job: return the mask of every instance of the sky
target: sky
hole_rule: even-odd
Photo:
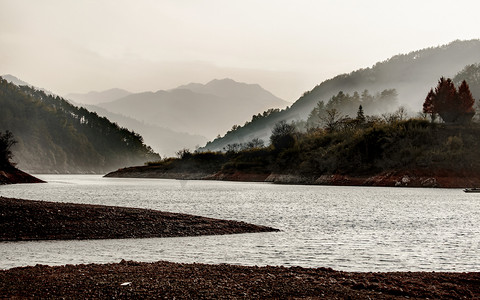
[[[111,88],[122,88],[133,92],[154,91],[174,88],[191,82],[206,83],[213,79],[230,78],[241,82],[256,83],[287,101],[293,102],[306,91],[325,80],[340,74],[371,66],[392,56],[434,46],[443,45],[458,40],[480,39],[480,2],[476,0],[414,0],[395,1],[385,0],[241,0],[56,0],[0,0],[0,74],[11,74],[31,84],[62,95],[75,92],[103,91]]]

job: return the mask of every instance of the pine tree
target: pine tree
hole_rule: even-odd
[[[356,120],[361,123],[365,123],[366,119],[364,113],[362,105],[360,105],[358,109],[357,114]]]
[[[436,118],[437,111],[436,111],[434,106],[435,96],[433,89],[431,89],[427,95],[427,96],[424,103],[423,104],[423,112],[430,115],[432,123],[433,122],[434,122]]]

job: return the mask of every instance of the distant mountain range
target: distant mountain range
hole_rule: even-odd
[[[423,102],[430,88],[435,87],[439,78],[443,76],[452,78],[457,74],[456,81],[460,80],[461,76],[475,78],[475,72],[465,72],[467,66],[480,63],[480,40],[470,40],[468,41],[455,41],[447,45],[415,51],[407,54],[397,55],[387,60],[380,62],[369,68],[362,69],[346,74],[339,75],[323,82],[307,92],[288,108],[277,113],[269,114],[265,117],[257,118],[248,124],[230,132],[208,143],[202,150],[221,150],[229,144],[247,142],[255,138],[259,138],[268,142],[271,131],[275,124],[280,121],[305,120],[319,101],[326,102],[341,91],[347,93],[361,92],[367,89],[372,95],[387,89],[395,89],[398,94],[398,105],[403,105],[413,112],[421,111]],[[364,112],[368,115],[379,114],[386,111],[374,110]],[[476,88],[472,82],[472,92],[477,99],[480,95],[476,94]],[[392,106],[389,111],[395,110],[398,106]]]
[[[168,156],[174,156],[177,151],[185,148],[193,150],[197,147],[203,146],[208,141],[206,137],[182,132],[178,132],[165,127],[150,124],[119,114],[113,113],[103,108],[92,105],[84,105],[85,108],[107,118],[111,121],[117,123],[119,126],[127,128],[140,134],[144,139],[145,143],[151,147],[163,157]]]
[[[18,86],[0,77],[0,132],[11,131],[18,143],[11,149],[14,155],[13,160],[21,170],[33,173],[103,173],[123,167],[142,164],[148,161],[158,160],[159,156],[143,143],[143,138],[139,135],[115,124],[85,109],[74,106],[62,98],[44,92],[33,88],[23,82]]]
[[[120,125],[140,133],[145,139],[146,143],[162,155],[173,156],[175,152],[183,148],[194,149],[205,144],[210,139],[231,129],[233,125],[241,124],[250,119],[253,114],[272,108],[282,108],[290,104],[267,91],[256,84],[241,83],[230,79],[213,80],[206,84],[192,83],[169,90],[162,90],[155,92],[131,93],[121,89],[113,89],[101,92],[91,92],[84,94],[69,94],[65,97],[99,114],[106,117]]]
[[[72,93],[65,95],[65,98],[75,101],[76,103],[88,105],[96,105],[100,103],[109,102],[125,97],[132,94],[131,92],[121,89],[117,88],[113,88],[108,90],[99,92],[97,91],[93,91],[86,93]]]
[[[270,108],[282,108],[288,105],[289,103],[277,97],[255,84],[240,83],[229,79],[214,80],[204,85],[196,83],[186,85],[170,90],[162,90],[155,92],[148,92],[133,94],[111,102],[97,104],[101,107],[115,113],[124,115],[151,124],[172,129],[178,132],[187,132],[191,134],[200,135],[212,138],[227,131],[235,124],[241,124],[250,119],[252,115]]]

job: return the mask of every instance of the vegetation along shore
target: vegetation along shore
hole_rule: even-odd
[[[212,151],[206,150],[191,152],[187,149],[180,150],[175,158],[168,158],[137,167],[124,168],[105,175],[115,177],[134,177],[260,181],[268,181],[277,183],[388,186],[433,187],[467,187],[480,185],[480,154],[477,150],[480,146],[480,123],[474,120],[474,99],[465,80],[456,87],[452,80],[441,77],[436,88],[427,93],[421,117],[408,118],[405,109],[401,107],[394,113],[369,116],[365,114],[362,105],[387,98],[394,102],[397,93],[393,90],[385,90],[376,99],[366,91],[351,95],[340,92],[325,103],[320,100],[310,114],[308,120],[288,123],[284,121],[278,122],[272,129],[269,145],[256,138],[248,142],[228,144],[222,151]],[[347,109],[351,111],[353,107],[358,107],[355,119],[341,113]]]

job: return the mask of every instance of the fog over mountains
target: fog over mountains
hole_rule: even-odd
[[[369,68],[360,69],[347,74],[342,74],[325,81],[308,91],[286,110],[254,121],[245,126],[209,143],[203,150],[221,150],[229,144],[247,142],[255,138],[260,138],[267,142],[274,126],[278,121],[306,120],[309,114],[319,101],[327,102],[330,98],[341,91],[352,94],[356,91],[360,93],[366,89],[373,94],[380,92],[386,89],[395,89],[398,94],[398,106],[391,107],[390,111],[394,111],[401,104],[412,112],[418,112],[422,110],[422,104],[430,88],[435,87],[439,78],[443,76],[452,78],[458,73],[462,71],[466,66],[480,62],[480,40],[470,40],[468,41],[455,41],[447,45],[420,50],[394,56],[387,60],[380,62]],[[369,115],[384,113],[385,111],[373,110],[364,112]]]
[[[364,114],[371,115],[396,110],[401,104],[413,113],[421,111],[423,102],[429,89],[435,86],[441,76],[455,78],[456,82],[465,78],[469,80],[474,97],[478,99],[479,82],[480,40],[455,41],[447,45],[420,50],[394,56],[371,67],[357,70],[347,74],[342,74],[321,83],[305,93],[288,108],[289,103],[275,96],[258,85],[237,82],[231,79],[213,80],[205,84],[195,83],[186,84],[173,89],[154,92],[133,93],[119,88],[98,92],[68,94],[67,99],[115,122],[119,125],[140,134],[146,143],[163,156],[173,156],[177,150],[184,148],[194,149],[199,146],[204,150],[221,150],[229,144],[248,142],[257,137],[268,143],[272,128],[278,121],[306,120],[311,111],[320,100],[326,102],[340,91],[351,94],[355,92],[361,93],[366,90],[373,95],[387,89],[394,89],[398,94],[396,105],[372,107]],[[11,75],[5,75],[4,78],[18,85],[31,85]],[[277,113],[261,114],[270,108],[281,108]],[[237,130],[231,130],[233,125],[241,125]],[[212,141],[204,147],[208,140]]]
[[[223,79],[221,80],[212,80],[206,84],[194,83],[186,84],[170,90],[162,90],[155,92],[131,93],[121,89],[113,89],[102,92],[91,92],[84,94],[69,94],[65,97],[85,106],[90,110],[136,132],[140,133],[144,138],[146,143],[162,155],[173,156],[176,151],[183,148],[194,149],[205,144],[206,142],[227,131],[235,124],[243,124],[255,114],[271,108],[283,108],[290,104],[272,94],[256,84],[249,84],[237,82],[231,79]]]
[[[0,132],[11,132],[16,143],[12,146],[13,160],[20,169],[34,173],[103,173],[123,167],[142,164],[160,158],[151,148],[144,144],[143,138],[138,134],[117,125],[81,107],[76,107],[58,96],[49,94],[31,87],[27,84],[16,85],[0,77]]]
[[[199,146],[203,146],[209,140],[205,137],[200,135],[196,135],[183,132],[179,132],[168,128],[150,124],[119,114],[113,113],[101,107],[92,105],[82,105],[87,109],[107,118],[123,127],[130,129],[138,133],[143,137],[145,142],[163,157],[168,156],[174,156],[179,149],[187,148],[192,150]]]
[[[210,139],[229,130],[234,124],[242,124],[254,114],[270,108],[282,108],[288,105],[289,103],[277,97],[255,84],[249,84],[236,82],[230,79],[213,80],[204,85],[196,83],[186,85],[170,90],[162,90],[155,92],[148,92],[133,94],[111,102],[97,104],[109,111],[127,116],[155,125],[170,128],[176,131],[205,136]]]
[[[131,92],[121,89],[117,88],[113,88],[108,90],[99,92],[97,91],[93,91],[86,93],[70,93],[65,96],[66,99],[71,99],[78,103],[82,104],[91,105],[95,105],[100,103],[113,101],[132,94]]]

